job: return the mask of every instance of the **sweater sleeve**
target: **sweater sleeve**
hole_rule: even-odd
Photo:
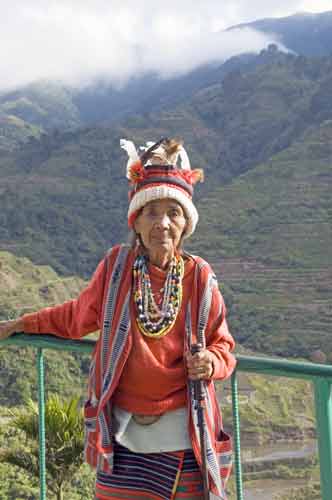
[[[100,329],[101,321],[101,313],[103,298],[106,267],[106,258],[99,263],[99,264],[91,280],[87,286],[76,299],[70,300],[62,304],[42,309],[35,313],[27,314],[23,316],[24,332],[28,333],[47,334],[54,334],[57,336],[65,338],[76,339]]]
[[[212,379],[226,379],[231,375],[236,365],[236,360],[232,352],[235,346],[235,342],[229,331],[226,318],[226,307],[222,296],[219,290],[217,283],[215,282],[212,293],[212,300],[206,335],[206,339],[207,349],[214,355],[213,360],[214,369]]]

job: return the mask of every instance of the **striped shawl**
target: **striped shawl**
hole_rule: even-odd
[[[132,267],[135,253],[127,246],[121,245],[110,250],[106,258],[112,260],[111,275],[107,284],[102,313],[103,323],[101,334],[94,350],[90,367],[88,397],[84,407],[86,432],[85,437],[85,460],[100,472],[111,473],[113,464],[112,425],[112,395],[116,388],[132,344],[130,332],[131,328],[129,307],[131,295],[132,277]],[[223,431],[221,413],[216,397],[213,380],[204,383],[206,396],[206,407],[205,412],[207,460],[211,491],[221,499],[225,499],[225,484],[231,470],[231,441],[229,436]],[[190,348],[191,344],[199,342],[205,347],[205,331],[209,315],[213,287],[217,285],[216,279],[209,265],[202,259],[195,256],[196,265],[195,287],[186,311],[186,334],[184,340],[184,352]],[[197,462],[201,467],[199,432],[193,396],[193,384],[188,381],[188,422],[192,445]]]

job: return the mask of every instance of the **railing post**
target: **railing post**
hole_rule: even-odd
[[[243,500],[243,489],[242,472],[241,459],[240,436],[240,421],[239,412],[238,395],[238,391],[237,374],[235,369],[231,377],[232,395],[233,428],[234,443],[235,461],[236,486],[237,496],[237,500]]]
[[[45,439],[45,395],[44,372],[44,366],[43,351],[40,347],[37,351],[37,359],[38,381],[38,396],[39,418],[39,466],[40,488],[40,500],[46,500],[46,478]]]
[[[331,390],[332,388],[331,381],[322,378],[318,378],[314,381],[315,393],[316,420],[317,424],[316,427],[317,431],[320,467],[321,496],[322,500],[330,500],[332,493],[332,394]]]

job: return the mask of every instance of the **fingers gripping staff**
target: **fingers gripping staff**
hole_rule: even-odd
[[[204,386],[204,381],[203,377],[198,379],[192,380],[193,387],[192,398],[193,398],[192,405],[196,412],[196,416],[199,433],[199,437],[201,457],[201,470],[203,482],[203,500],[217,500],[221,498],[212,493],[209,487],[209,480],[207,454],[207,434],[206,425],[204,417],[207,402],[206,401],[206,394]],[[202,344],[198,343],[196,344],[192,344],[190,350],[191,356],[204,351]]]

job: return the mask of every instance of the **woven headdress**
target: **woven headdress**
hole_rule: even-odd
[[[152,200],[170,198],[180,203],[186,215],[187,221],[186,238],[194,232],[198,219],[198,213],[192,201],[193,185],[198,181],[203,181],[203,171],[199,169],[191,170],[188,156],[180,141],[164,138],[155,143],[147,141],[146,146],[140,148],[143,153],[139,155],[133,142],[124,139],[120,139],[120,146],[128,153],[127,176],[131,185],[131,189],[129,193],[130,202],[128,212],[128,221],[129,227],[133,227],[134,222],[141,208]]]

